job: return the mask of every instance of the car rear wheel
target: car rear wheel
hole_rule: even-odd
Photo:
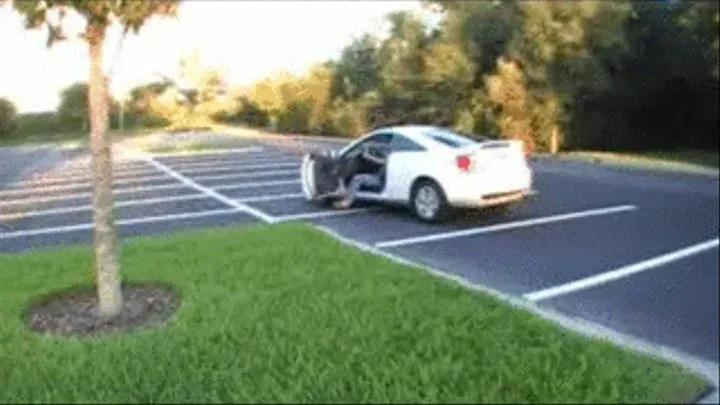
[[[413,187],[410,204],[414,215],[424,222],[435,223],[439,222],[446,218],[449,208],[446,198],[442,189],[436,182],[429,180],[422,180]]]

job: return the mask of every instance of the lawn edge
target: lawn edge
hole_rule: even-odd
[[[395,263],[422,270],[432,275],[457,284],[467,289],[487,294],[513,307],[533,314],[562,328],[570,330],[588,338],[605,340],[617,347],[630,351],[634,353],[673,363],[706,380],[709,385],[695,404],[716,404],[720,402],[720,372],[718,364],[691,355],[668,347],[648,342],[642,339],[618,332],[604,326],[588,321],[573,317],[569,317],[553,310],[542,308],[531,302],[505,294],[501,292],[478,283],[474,283],[462,277],[382,251],[372,246],[344,237],[339,233],[327,227],[313,224],[314,228],[342,243],[368,253],[385,258]]]
[[[595,166],[618,169],[631,170],[637,172],[655,173],[664,174],[680,174],[714,178],[720,178],[720,170],[708,168],[700,167],[674,166],[672,167],[649,163],[633,163],[617,161],[609,161],[598,158],[594,158],[580,155],[577,156],[563,155],[537,154],[536,158],[541,160],[564,163],[566,162],[586,164],[591,166]],[[661,160],[659,162],[666,162]]]

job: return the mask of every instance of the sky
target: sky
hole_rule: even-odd
[[[277,0],[253,1],[244,0],[226,1],[195,0],[182,2],[177,19],[154,18],[146,24],[137,35],[128,35],[120,45],[120,30],[114,26],[108,33],[104,54],[106,72],[112,70],[112,93],[119,98],[135,85],[151,81],[159,74],[174,76],[181,57],[197,50],[205,65],[222,70],[231,85],[244,85],[283,70],[299,74],[313,63],[336,57],[342,48],[355,37],[367,32],[381,34],[387,29],[383,17],[393,10],[421,10],[419,2],[408,0],[399,1]],[[47,34],[45,30],[28,31],[24,28],[22,19],[9,5],[0,7],[0,44],[3,60],[0,64],[0,97],[7,97],[14,102],[20,112],[49,111],[57,107],[60,91],[75,82],[87,80],[88,68],[87,46],[78,39],[59,43],[48,49],[45,45]],[[74,32],[82,28],[82,20],[69,20],[69,32]]]

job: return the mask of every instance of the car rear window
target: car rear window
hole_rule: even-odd
[[[427,132],[426,131],[426,135],[437,142],[441,143],[452,148],[461,148],[469,146],[478,144],[479,141],[452,131],[438,129]]]

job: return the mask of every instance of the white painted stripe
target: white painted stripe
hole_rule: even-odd
[[[263,152],[264,148],[257,146],[252,146],[250,147],[231,148],[223,149],[192,150],[173,152],[161,152],[155,153],[151,152],[147,152],[147,155],[156,158],[186,156],[196,156],[211,155],[235,153],[254,153]]]
[[[248,165],[230,164],[232,165],[210,167],[208,168],[203,168],[186,170],[181,168],[177,169],[177,173],[188,174],[209,173],[213,172],[235,170],[240,171],[250,169],[284,168],[299,167],[301,162],[296,163],[282,163],[270,164]]]
[[[233,214],[241,213],[242,209],[233,208],[228,209],[221,209],[197,212],[192,212],[177,214],[129,219],[115,221],[119,225],[128,225],[178,220],[220,215]],[[94,228],[94,224],[90,223],[81,224],[58,227],[47,228],[26,230],[4,233],[0,233],[0,239],[10,239],[31,236],[71,232],[82,230],[89,230]]]
[[[66,214],[93,210],[91,205],[80,205],[82,206],[65,207],[61,208],[35,211],[10,213],[0,215],[0,221],[11,220],[18,218],[22,218],[42,216]],[[130,200],[115,202],[115,207],[121,207],[145,205],[149,205],[170,202],[188,201],[193,200],[206,199],[210,198],[203,194],[191,194],[189,195],[169,196],[165,197]]]
[[[53,185],[20,189],[4,190],[0,191],[0,197],[6,196],[10,196],[27,194],[31,195],[40,192],[65,191],[69,191],[92,187],[92,182],[83,182],[79,183],[58,185]],[[163,173],[162,175],[150,176],[143,178],[135,178],[115,180],[113,182],[114,186],[158,180],[171,180],[173,179]]]
[[[236,201],[244,203],[260,202],[281,200],[285,200],[296,199],[305,197],[303,193],[296,193],[292,194],[283,194],[269,195],[236,199]]]
[[[86,192],[55,196],[49,196],[29,198],[15,199],[8,201],[0,201],[0,208],[18,205],[37,203],[43,203],[76,199],[81,198],[92,198],[92,192]],[[115,196],[137,192],[190,188],[200,191],[197,187],[190,187],[187,183],[175,183],[163,185],[127,188],[113,191]],[[217,190],[229,190],[280,185],[297,184],[300,180],[285,180],[261,182],[245,182],[220,186],[213,189]],[[180,175],[198,187],[209,191],[213,196],[212,198],[219,199],[215,195],[221,196],[220,194],[207,187],[198,184],[191,180]],[[223,201],[235,201],[222,195]]]
[[[18,182],[10,183],[7,186],[16,187],[20,187],[36,185],[54,184],[56,185],[68,183],[73,183],[87,181],[91,181],[92,177],[88,169],[79,174],[74,174],[68,175],[61,173],[47,173],[44,175],[34,177],[30,179]],[[119,172],[114,170],[113,175],[115,179],[136,176],[140,176],[157,174],[157,170],[150,167],[134,171],[121,171]]]
[[[215,190],[232,190],[249,188],[260,187],[274,186],[279,185],[284,185],[299,184],[301,180],[297,179],[291,180],[280,180],[276,181],[256,182],[246,182],[237,184],[229,185],[218,186],[213,188]]]
[[[135,161],[123,163],[120,163],[114,160],[113,163],[113,169],[120,172],[125,171],[129,171],[141,169],[146,169],[151,168],[145,162]],[[61,171],[64,173],[72,174],[75,173],[89,173],[92,169],[92,165],[89,163],[85,164],[81,164],[61,166],[56,167],[51,170],[54,171]]]
[[[57,167],[52,169],[46,173],[39,174],[40,176],[47,175],[74,176],[85,174],[90,174],[92,169],[90,166],[85,167],[81,166],[73,167]],[[113,164],[113,172],[118,173],[132,172],[153,169],[145,164],[123,165],[119,166]]]
[[[335,211],[312,212],[307,213],[279,216],[275,217],[277,222],[284,222],[296,220],[312,219],[319,218],[350,215],[371,212],[379,210],[376,208],[360,208],[356,209],[352,209]]]
[[[617,269],[553,287],[529,293],[522,295],[525,299],[535,302],[552,298],[599,286],[622,278],[653,269],[709,250],[718,247],[720,243],[720,239],[716,238],[640,262],[626,266]]]
[[[161,171],[175,178],[186,186],[194,189],[225,204],[229,206],[247,213],[266,222],[273,223],[275,218],[259,210],[253,208],[245,204],[238,202],[227,197],[210,188],[203,186],[161,163],[157,161],[147,154],[137,153],[128,150],[128,153],[137,155],[141,159],[146,161]]]
[[[278,168],[291,168],[300,166],[300,161],[295,162],[287,160],[270,161],[257,164],[251,164],[247,165],[228,162],[228,163],[219,165],[209,164],[193,168],[175,167],[173,164],[173,170],[183,174],[210,173],[220,171],[255,169]],[[92,176],[87,170],[77,175],[73,174],[69,175],[65,175],[61,173],[56,173],[49,176],[41,176],[24,181],[11,183],[8,184],[9,187],[22,187],[38,185],[62,185],[70,183],[85,182],[91,182]],[[157,170],[150,166],[136,171],[115,171],[114,176],[116,179],[121,178],[127,178],[134,175],[141,176],[157,174]]]
[[[0,208],[15,205],[19,205],[37,202],[41,203],[45,202],[69,200],[80,198],[92,198],[92,192],[85,192],[83,193],[77,193],[58,196],[49,196],[20,199],[16,199],[8,201],[0,201]],[[172,184],[168,184],[152,186],[127,188],[113,191],[114,196],[138,192],[177,189],[187,188],[187,185],[180,183],[174,183]]]
[[[628,211],[636,210],[638,206],[630,205],[618,206],[575,212],[506,223],[489,226],[442,233],[433,234],[417,237],[393,240],[376,243],[375,246],[381,248],[393,247],[431,242],[460,237],[476,235],[535,226],[588,217],[607,215]]]
[[[295,170],[280,170],[278,171],[263,171],[244,173],[240,173],[224,175],[209,175],[193,177],[193,180],[198,181],[227,180],[247,178],[262,177],[266,177],[286,175],[297,175],[299,171]]]
[[[164,161],[162,162],[176,169],[183,168],[190,168],[232,164],[239,164],[243,163],[254,164],[267,163],[267,164],[287,162],[295,161],[300,162],[298,158],[291,156],[281,156],[283,155],[274,156],[262,155],[264,156],[250,159],[243,158],[229,159],[200,159],[185,161],[187,160],[179,161],[174,160],[172,161]]]

